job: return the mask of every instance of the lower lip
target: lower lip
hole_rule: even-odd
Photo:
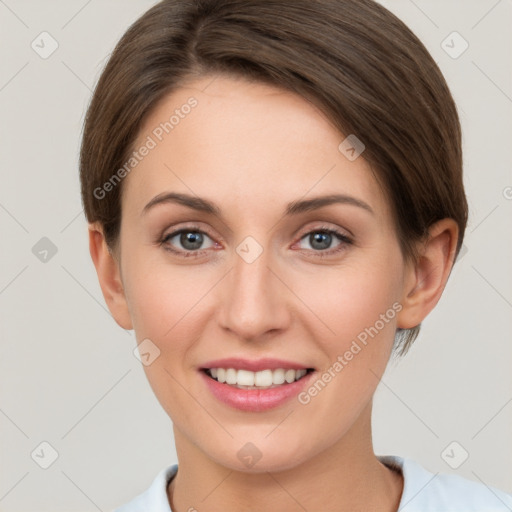
[[[243,411],[254,412],[260,412],[275,408],[283,404],[301,392],[306,386],[312,377],[316,372],[312,371],[300,379],[290,384],[284,384],[277,387],[265,389],[240,389],[217,381],[209,376],[202,369],[200,372],[206,384],[213,395],[222,402],[232,407]]]

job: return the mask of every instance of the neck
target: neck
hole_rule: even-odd
[[[178,473],[168,487],[168,498],[173,512],[179,512],[207,508],[209,512],[223,512],[227,510],[242,509],[249,512],[265,510],[296,511],[300,509],[333,512],[360,510],[371,512],[397,512],[403,487],[403,477],[382,464],[376,457],[373,451],[371,431],[371,401],[351,429],[334,445],[288,470],[256,473],[237,471],[218,464],[208,457],[181,432],[175,426],[175,439],[179,465]]]

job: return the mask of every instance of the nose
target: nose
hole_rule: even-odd
[[[283,282],[285,277],[280,274],[280,267],[272,257],[269,250],[265,249],[253,262],[250,258],[245,258],[235,253],[233,259],[233,267],[223,281],[220,303],[218,311],[219,324],[225,329],[242,339],[254,341],[263,338],[270,333],[276,333],[286,329],[290,322],[290,309],[287,304],[292,294]]]

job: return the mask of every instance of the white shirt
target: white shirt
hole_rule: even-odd
[[[430,472],[412,459],[388,455],[378,455],[377,458],[388,467],[392,467],[401,471],[404,479],[404,486],[399,506],[398,512],[512,512],[512,495],[479,482],[473,481],[457,475]],[[172,512],[167,497],[167,484],[176,474],[179,465],[175,464],[161,470],[147,490],[123,506],[114,510],[114,512]]]

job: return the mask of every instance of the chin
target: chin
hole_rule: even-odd
[[[270,432],[266,430],[264,434],[257,436],[236,436],[229,447],[221,447],[221,443],[217,444],[209,453],[214,462],[234,471],[252,474],[256,474],[268,472],[278,472],[292,469],[306,462],[315,453],[308,453],[312,449],[300,439],[294,440],[276,437],[271,440],[272,434],[265,440],[265,436]],[[254,440],[245,442],[239,441],[244,438]]]

